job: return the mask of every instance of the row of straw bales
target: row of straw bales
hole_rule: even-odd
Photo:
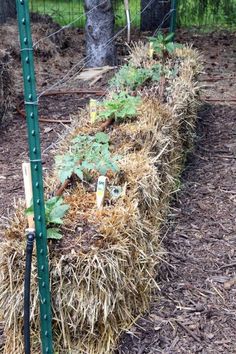
[[[160,244],[160,227],[166,217],[170,200],[176,189],[176,180],[181,172],[185,158],[185,150],[191,147],[199,100],[197,78],[200,68],[199,54],[189,48],[177,49],[173,59],[179,66],[179,74],[166,84],[165,98],[160,100],[156,94],[158,88],[151,85],[142,89],[142,102],[137,118],[112,127],[108,129],[112,150],[121,156],[119,174],[109,173],[109,183],[113,185],[126,186],[126,194],[114,202],[107,203],[103,209],[98,210],[95,205],[95,192],[80,183],[74,184],[64,195],[65,201],[71,206],[61,229],[64,235],[62,242],[49,242],[49,254],[53,318],[53,335],[55,352],[62,353],[111,354],[116,346],[119,335],[124,330],[128,330],[137,317],[147,309],[154,289],[157,266],[163,254]],[[23,206],[19,206],[6,231],[5,241],[0,244],[0,308],[4,311],[5,333],[6,340],[4,354],[23,354],[22,324],[23,320],[23,286],[25,255],[25,240],[24,231],[26,224]],[[40,353],[39,306],[36,269],[36,258],[34,254],[32,271],[31,316],[33,354]],[[66,151],[69,147],[71,138],[79,134],[93,134],[99,130],[99,124],[92,125],[88,116],[88,111],[84,110],[74,124],[68,137],[62,142],[59,151]],[[139,55],[144,56],[148,64],[147,53],[143,54],[143,47],[134,46],[130,61]],[[53,190],[58,183],[55,175],[47,181],[47,190]]]

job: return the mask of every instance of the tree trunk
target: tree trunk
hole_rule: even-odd
[[[86,67],[99,67],[107,65],[111,66],[116,65],[116,53],[114,41],[108,44],[107,43],[114,35],[114,22],[115,22],[113,10],[111,0],[85,0],[86,24],[86,56],[88,56]],[[92,10],[95,6],[96,8]]]
[[[14,0],[0,0],[0,24],[2,24],[6,22],[8,18],[15,18],[16,16],[16,1]]]
[[[170,20],[171,14],[170,16],[169,12],[171,8],[171,1],[169,0],[154,0],[148,5],[150,1],[151,0],[141,0],[141,8],[143,12],[142,11],[141,18],[141,30],[144,31],[154,31],[158,29],[159,26],[161,28],[160,29],[169,27],[170,25]]]

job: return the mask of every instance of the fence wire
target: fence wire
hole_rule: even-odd
[[[55,88],[62,87],[60,86],[64,85],[73,79],[86,65],[89,61],[90,59],[90,55],[89,55],[84,58],[73,65],[72,67],[64,76],[51,86],[40,93],[37,99],[39,100],[44,94],[50,91]],[[127,24],[126,24],[111,38],[104,44],[103,49],[104,49],[108,46],[122,33],[126,30],[127,26]],[[147,10],[148,8],[155,0],[149,0],[145,7],[140,11],[136,13],[132,20],[131,21],[131,25],[135,20],[135,19]],[[37,43],[41,42],[44,38],[41,38]],[[90,10],[91,11],[93,11],[96,7],[96,6]],[[169,17],[171,12],[171,10],[168,14]],[[47,37],[49,37],[54,34],[51,34]],[[64,26],[68,28],[69,25]]]
[[[218,27],[231,29],[236,27],[236,0],[179,0],[177,21],[179,26],[184,27],[191,27],[195,26],[205,29],[209,29]],[[73,22],[73,25],[77,27],[83,28],[85,24],[84,4],[84,0],[30,0],[30,7],[32,12],[51,16],[53,20],[63,26]],[[123,0],[112,0],[115,15],[116,27],[123,27],[126,23],[126,18]],[[129,0],[130,11],[132,20],[138,12],[141,12],[141,2],[145,0]],[[136,17],[132,23],[133,27],[140,28],[140,17]],[[168,0],[163,0],[162,2],[170,1]]]

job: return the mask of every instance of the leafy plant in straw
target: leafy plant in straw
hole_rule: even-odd
[[[109,136],[102,132],[100,132],[93,136],[87,135],[80,135],[74,138],[71,145],[70,152],[64,155],[60,155],[56,156],[56,166],[59,179],[62,183],[73,174],[77,175],[81,180],[91,177],[90,172],[92,171],[96,171],[103,175],[104,175],[110,170],[116,173],[119,169],[117,163],[119,156],[111,156],[109,149]]]
[[[62,233],[61,235],[60,230],[57,226],[56,228],[55,225],[60,225],[64,224],[62,219],[65,215],[69,208],[69,205],[65,204],[62,197],[53,197],[46,201],[45,206],[45,212],[47,228],[47,235],[49,239],[61,239],[62,237]],[[34,214],[33,205],[26,209],[26,215],[30,215]]]
[[[120,89],[120,90],[128,88],[131,90],[135,90],[139,87],[145,84],[145,82],[149,80],[151,76],[151,71],[150,69],[142,68],[137,68],[129,64],[124,66],[123,66],[110,81],[110,83],[111,87],[116,89]]]
[[[121,93],[113,94],[111,98],[104,101],[103,102],[100,107],[100,111],[98,117],[98,119],[102,120],[113,119],[117,122],[122,122],[126,120],[127,119],[137,116],[138,112],[138,108],[141,103],[141,97],[135,97],[128,94],[124,92],[119,92]]]
[[[152,45],[153,51],[154,49],[154,54],[164,59],[169,56],[172,55],[177,48],[181,48],[183,46],[181,45],[173,42],[174,33],[171,33],[166,36],[165,36],[160,32],[159,31],[156,37],[149,37],[149,40]]]
[[[125,98],[128,100],[126,101],[132,101],[132,97],[131,99],[129,95],[121,90],[130,92],[146,87],[150,84],[151,85],[161,81],[161,78],[165,77],[169,78],[172,77],[176,77],[178,71],[175,67],[173,68],[168,67],[165,63],[165,58],[162,58],[164,62],[157,62],[154,64],[149,61],[146,64],[148,63],[148,67],[140,67],[138,68],[133,65],[127,65],[123,67],[117,72],[115,76],[110,82],[111,88],[116,90],[121,91],[117,96],[113,95],[113,102],[108,106],[114,106],[114,110],[120,109],[120,103],[118,106],[117,101],[122,101],[122,106]],[[127,103],[128,106],[130,102]],[[144,63],[141,64],[145,65]]]

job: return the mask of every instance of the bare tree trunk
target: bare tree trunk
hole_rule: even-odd
[[[168,14],[171,8],[171,1],[169,0],[153,0],[150,4],[150,0],[141,0],[141,7],[142,11],[141,18],[141,30],[144,31],[155,31],[158,27],[162,28],[166,28],[170,26],[170,14],[168,17]],[[166,19],[164,21],[164,19],[166,15]]]
[[[0,24],[2,24],[6,22],[8,18],[15,18],[16,16],[16,1],[14,0],[0,0]]]
[[[107,43],[114,35],[114,15],[111,0],[85,0],[86,24],[86,56],[89,56],[87,63],[87,67],[99,67],[107,65],[116,65],[116,53],[114,41]]]

